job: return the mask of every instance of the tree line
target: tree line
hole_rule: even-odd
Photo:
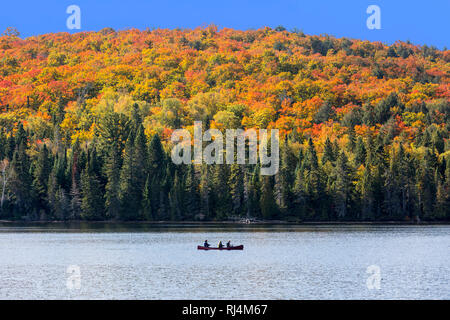
[[[345,145],[329,138],[320,146],[310,137],[293,132],[282,137],[280,153],[280,171],[274,176],[260,176],[260,165],[174,165],[170,157],[171,146],[155,134],[149,137],[145,134],[141,112],[137,103],[129,116],[112,111],[106,113],[98,122],[94,138],[88,141],[66,141],[59,136],[59,118],[53,118],[53,133],[38,143],[31,143],[34,134],[20,123],[14,131],[0,129],[0,218],[18,220],[81,220],[160,221],[223,220],[245,218],[298,221],[332,221],[435,220],[448,220],[450,216],[450,157],[442,157],[445,147],[445,140],[442,132],[432,124],[417,137],[415,152],[403,142],[394,142],[394,136],[387,126],[376,135],[356,135],[351,125],[348,129]],[[325,104],[316,115],[316,120],[328,119],[330,109]],[[378,106],[374,115],[383,117],[383,106]],[[355,120],[364,115],[353,115]]]

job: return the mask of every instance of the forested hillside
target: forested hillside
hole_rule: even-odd
[[[53,220],[223,220],[235,217],[249,217],[298,221],[351,220],[450,220],[450,51],[400,42],[392,45],[327,36],[308,36],[297,30],[287,31],[283,27],[243,31],[210,27],[191,30],[116,31],[109,29],[93,32],[49,34],[22,39],[10,28],[0,40],[0,219]],[[259,165],[174,165],[170,158],[170,135],[175,128],[192,129],[194,121],[202,121],[204,129],[211,128],[279,128],[281,133],[280,170],[276,176],[261,176]]]

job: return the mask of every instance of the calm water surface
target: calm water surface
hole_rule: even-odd
[[[228,227],[219,226],[197,227],[124,225],[72,225],[68,227],[61,225],[45,225],[27,226],[0,224],[0,299],[294,299],[450,299],[450,226],[262,226]],[[195,247],[206,239],[214,244],[221,240],[245,245],[244,251],[198,251]],[[379,289],[368,289],[366,281],[372,274],[365,272],[371,264],[379,267],[381,278]],[[67,267],[78,266],[81,274],[79,289],[69,289]]]

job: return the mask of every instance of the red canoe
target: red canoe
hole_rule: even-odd
[[[238,245],[240,246],[235,246],[227,248],[227,247],[220,248],[216,247],[210,247],[198,246],[198,250],[243,250],[244,246],[242,245]]]

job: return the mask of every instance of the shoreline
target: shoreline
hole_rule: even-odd
[[[104,221],[87,221],[83,220],[61,221],[52,220],[46,221],[31,221],[9,220],[0,220],[0,224],[35,225],[43,225],[47,224],[56,225],[84,224],[93,225],[128,225],[137,225],[160,226],[166,225],[187,226],[211,226],[215,225],[240,226],[252,226],[277,225],[292,226],[337,225],[403,225],[408,226],[431,225],[450,225],[450,221],[422,221],[418,222],[412,221],[397,221],[393,220],[385,221],[313,221],[293,222],[278,220],[265,220],[249,222],[235,221],[151,221],[112,221],[108,220]]]

